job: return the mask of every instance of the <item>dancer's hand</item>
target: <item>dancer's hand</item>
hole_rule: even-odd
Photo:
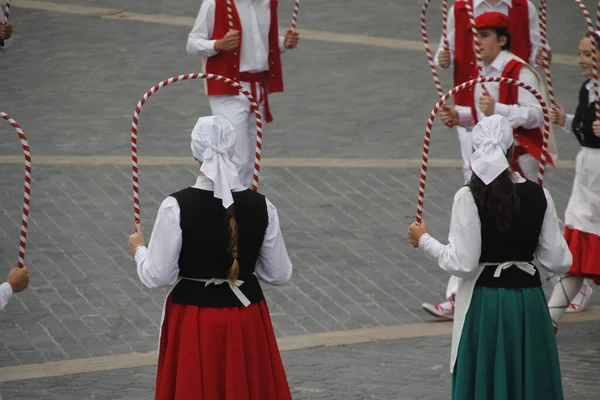
[[[552,108],[550,111],[550,119],[552,123],[562,127],[566,124],[566,114],[565,110],[563,106],[559,104],[557,104],[558,108]]]
[[[138,222],[135,226],[137,231],[133,234],[129,236],[128,242],[128,246],[129,252],[132,256],[135,255],[135,252],[138,247],[147,245],[146,244],[144,236],[144,235],[141,229],[141,226]]]
[[[0,40],[10,39],[11,38],[13,29],[12,26],[5,21],[1,21],[0,24]]]
[[[28,287],[30,278],[27,267],[24,266],[23,268],[13,268],[10,272],[7,278],[6,282],[9,283],[14,293],[20,292],[24,290]]]
[[[231,51],[239,47],[240,43],[240,36],[238,30],[229,30],[226,34],[222,39],[216,40],[214,47],[216,51]]]
[[[408,241],[413,247],[418,248],[419,242],[421,236],[428,232],[427,226],[423,220],[419,223],[415,222],[409,226],[408,233]]]
[[[450,52],[446,50],[442,50],[438,55],[438,63],[440,67],[445,69],[449,68],[449,67],[451,63],[451,56]]]
[[[287,49],[293,49],[297,47],[298,46],[299,38],[299,33],[294,30],[290,29],[287,30],[284,40],[284,47]]]
[[[543,49],[541,47],[537,49],[536,56],[536,64],[542,67],[544,67]],[[552,61],[552,51],[548,49],[548,65],[549,67]]]
[[[600,137],[600,121],[596,120],[598,121],[594,121],[592,126],[594,135]]]
[[[440,117],[442,121],[446,126],[451,127],[459,125],[459,114],[457,110],[450,106],[444,104],[440,110]]]
[[[485,95],[480,96],[479,101],[479,105],[480,111],[484,113],[486,116],[490,116],[494,114],[496,101],[495,100],[492,96],[484,94]]]

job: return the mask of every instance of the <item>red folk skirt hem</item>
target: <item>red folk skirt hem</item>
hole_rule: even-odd
[[[573,229],[567,226],[564,230],[564,236],[568,244],[573,257],[573,263],[569,271],[569,274],[593,279],[596,284],[600,285],[600,236],[594,234]]]
[[[206,308],[172,303],[169,298],[166,303],[165,316],[161,331],[157,372],[155,400],[292,400],[285,372],[276,341],[267,305],[265,300],[247,307],[217,308]]]

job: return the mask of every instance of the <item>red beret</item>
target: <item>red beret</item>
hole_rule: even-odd
[[[509,19],[506,15],[499,12],[488,12],[483,14],[482,14],[475,19],[475,28],[479,30],[482,29],[487,29],[502,28],[509,29]]]

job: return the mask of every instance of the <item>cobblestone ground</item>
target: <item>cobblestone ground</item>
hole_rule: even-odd
[[[129,166],[75,161],[70,156],[128,156],[130,120],[136,101],[153,83],[171,76],[200,70],[200,60],[185,55],[185,39],[190,28],[175,24],[170,16],[195,18],[200,1],[148,1],[56,0],[57,5],[110,8],[148,15],[163,14],[160,24],[122,18],[101,18],[98,13],[48,11],[48,2],[14,1],[11,16],[15,31],[12,49],[0,55],[2,78],[0,109],[14,116],[27,133],[35,159],[29,243],[26,260],[32,271],[32,285],[0,314],[0,367],[154,350],[164,291],[143,289],[126,249],[126,239],[133,226]],[[265,166],[261,178],[261,190],[278,207],[287,244],[296,269],[291,284],[280,288],[265,288],[278,337],[302,334],[432,321],[420,308],[422,302],[442,299],[448,276],[406,243],[406,226],[414,219],[418,168],[366,168],[358,159],[356,168]],[[424,122],[436,97],[422,51],[304,39],[299,49],[285,55],[286,93],[271,97],[275,122],[266,128],[264,157],[292,157],[416,159],[420,157]],[[440,337],[290,352],[283,354],[296,398],[401,399],[447,398],[449,383],[446,370],[450,338]],[[347,34],[418,40],[419,1],[335,1],[305,0],[301,6],[298,28]],[[140,155],[145,156],[189,156],[188,135],[197,117],[208,113],[208,103],[201,92],[201,82],[178,83],[156,94],[143,109],[140,125]],[[0,384],[0,390],[8,399],[138,399],[150,397],[153,367]],[[6,273],[16,260],[23,168],[5,157],[20,154],[19,144],[9,126],[2,122],[0,149],[0,273]],[[591,377],[598,375],[598,322],[565,326],[559,336],[567,399],[591,399],[600,387]],[[149,235],[157,207],[166,195],[193,182],[195,171],[192,165],[141,166],[142,216],[144,229]],[[425,216],[433,234],[442,239],[447,233],[452,194],[463,184],[457,168],[432,168],[429,173]],[[550,42],[555,54],[576,55],[576,41],[585,28],[576,5],[560,1],[549,9]],[[555,92],[567,109],[573,109],[581,80],[576,66],[554,65]],[[546,181],[562,216],[569,196],[574,170],[552,169]],[[432,159],[460,157],[455,132],[436,127],[432,144]],[[573,160],[578,149],[575,139],[556,132],[562,160]],[[36,156],[63,156],[65,164],[36,164]],[[292,1],[281,3],[282,27],[291,15]],[[431,4],[431,20],[440,19],[439,7]],[[449,88],[449,74],[442,75],[444,87]],[[439,35],[439,27],[432,26],[432,39]],[[600,304],[597,294],[591,304]]]
[[[432,338],[370,343],[357,345],[284,352],[283,357],[294,400],[340,399],[363,400],[369,399],[388,400],[441,400],[450,398],[450,376],[446,373],[450,349],[450,338],[446,336]],[[155,367],[147,367],[107,372],[8,383],[3,385],[3,395],[5,399],[73,400],[121,400],[150,399],[152,395]],[[600,326],[598,322],[564,325],[558,336],[565,398],[571,400],[589,400],[597,398],[598,385],[595,375],[583,371],[597,371],[600,367],[598,347],[593,345],[593,337],[597,335]]]

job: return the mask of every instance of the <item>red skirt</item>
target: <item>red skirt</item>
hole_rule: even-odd
[[[566,240],[573,257],[573,263],[569,271],[569,274],[593,279],[595,283],[600,285],[600,237],[592,233],[583,232],[578,230],[565,227],[564,234]]]
[[[292,398],[275,337],[267,305],[265,300],[247,307],[219,308],[206,308],[172,303],[169,298],[166,303],[165,318],[162,325],[156,383],[156,400],[291,400]]]

